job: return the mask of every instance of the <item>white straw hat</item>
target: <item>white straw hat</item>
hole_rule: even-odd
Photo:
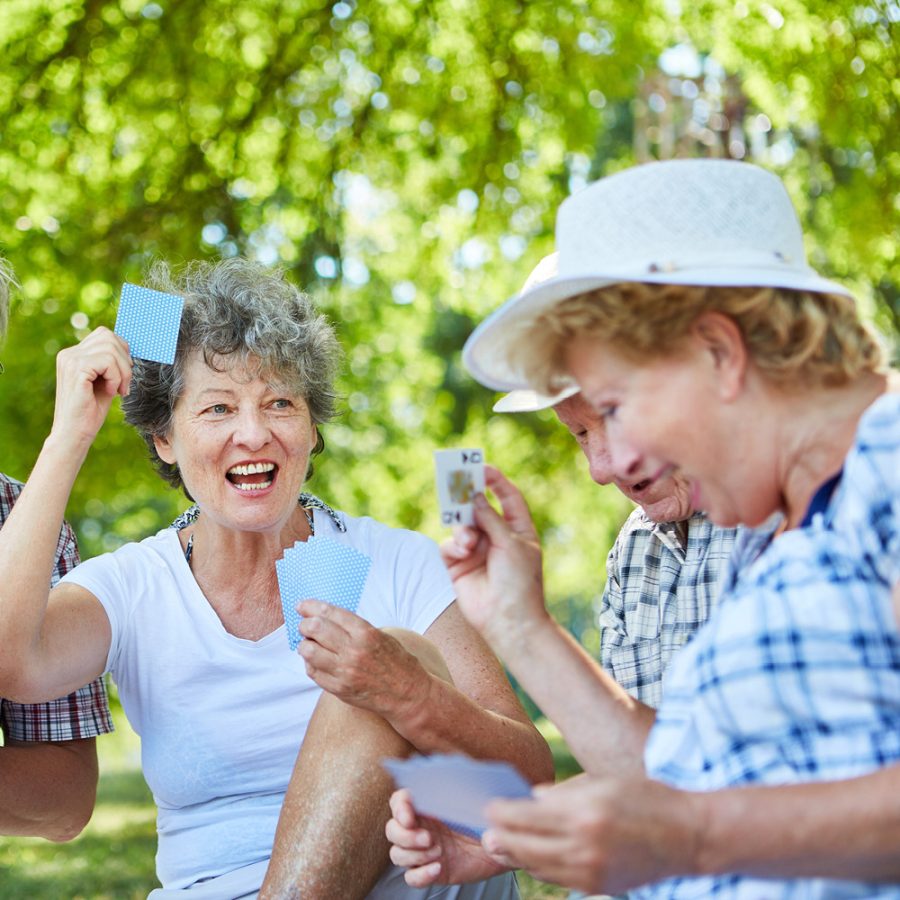
[[[557,217],[558,274],[519,292],[479,325],[466,342],[462,360],[477,381],[498,390],[529,388],[528,374],[513,366],[510,355],[523,328],[543,312],[563,300],[591,290],[621,282],[644,282],[691,285],[774,287],[850,295],[846,287],[821,277],[806,262],[801,228],[784,186],[776,176],[754,165],[734,161],[702,159],[658,162],[637,166],[602,179],[562,202]]]

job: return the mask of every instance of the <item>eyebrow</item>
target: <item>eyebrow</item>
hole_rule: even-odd
[[[222,395],[233,396],[235,392],[231,389],[227,388],[206,388],[197,395],[196,394],[197,399],[202,399],[214,395]]]

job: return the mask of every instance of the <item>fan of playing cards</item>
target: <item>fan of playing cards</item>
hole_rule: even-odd
[[[300,616],[296,609],[297,603],[305,599],[315,599],[356,612],[371,564],[370,557],[349,546],[328,538],[313,535],[305,542],[299,541],[285,550],[283,556],[275,564],[289,645],[292,651],[296,649],[302,637],[299,632]]]

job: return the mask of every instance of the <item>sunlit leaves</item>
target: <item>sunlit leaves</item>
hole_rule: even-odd
[[[548,571],[554,596],[576,593],[584,605],[602,579],[602,557],[626,508],[614,490],[590,490],[574,444],[548,414],[515,417],[491,415],[493,395],[473,383],[460,366],[459,348],[474,324],[520,286],[532,264],[551,249],[554,211],[571,190],[634,161],[647,85],[661,81],[689,114],[692,97],[722,98],[732,86],[747,105],[741,144],[784,178],[805,225],[812,262],[858,288],[864,305],[889,326],[899,314],[897,239],[900,156],[896,149],[900,78],[895,43],[899,9],[893,1],[799,0],[577,0],[487,4],[484,0],[395,0],[389,3],[307,0],[6,0],[0,6],[0,242],[22,278],[0,381],[0,467],[24,476],[50,423],[54,353],[91,326],[112,324],[121,281],[136,280],[155,255],[175,261],[240,253],[285,265],[333,317],[347,352],[344,415],[325,431],[329,449],[318,465],[313,487],[345,508],[437,534],[430,452],[437,446],[476,442],[523,483],[550,544]],[[183,501],[157,483],[140,444],[113,413],[82,473],[69,511],[91,553],[163,523]]]

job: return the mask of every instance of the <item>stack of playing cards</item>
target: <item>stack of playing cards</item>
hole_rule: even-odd
[[[153,290],[125,282],[123,286],[114,332],[128,343],[131,357],[170,364],[174,362],[184,301],[182,297]]]
[[[429,817],[438,819],[453,830],[479,840],[489,824],[483,813],[484,807],[494,798],[522,799],[531,796],[531,787],[513,766],[505,762],[477,760],[460,755],[435,755],[427,757],[414,757],[408,760],[384,759],[381,763],[393,778],[398,787],[409,789],[416,812]]]
[[[325,537],[312,536],[305,542],[299,541],[285,550],[283,557],[275,562],[289,646],[293,652],[302,638],[299,632],[300,616],[295,607],[303,599],[315,599],[356,612],[371,564],[371,558],[349,546]]]
[[[483,492],[485,487],[484,468],[484,455],[482,449],[449,449],[435,451],[436,478],[441,512],[441,520],[444,525],[470,525],[474,524],[473,502],[476,495]]]

